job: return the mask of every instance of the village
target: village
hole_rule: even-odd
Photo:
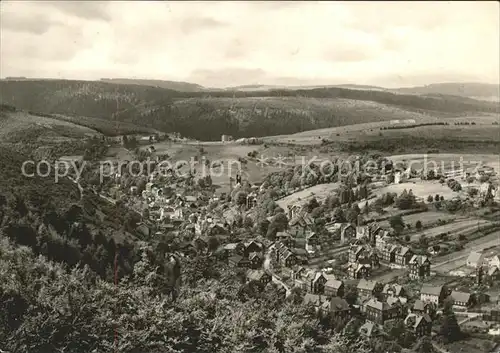
[[[241,169],[228,177],[228,192],[216,192],[210,174],[201,175],[186,165],[179,166],[185,173],[165,168],[160,162],[169,158],[168,154],[157,153],[155,136],[141,137],[136,152],[153,164],[152,173],[145,177],[133,178],[125,172],[117,171],[97,190],[102,198],[112,203],[123,202],[143,219],[136,227],[136,234],[144,240],[164,238],[172,251],[183,256],[195,257],[200,253],[213,255],[222,263],[243,273],[247,282],[261,291],[271,282],[279,285],[284,297],[299,297],[318,311],[346,324],[352,320],[363,321],[357,328],[360,335],[369,338],[383,336],[393,322],[403,322],[406,330],[416,337],[434,337],[440,329],[441,317],[453,313],[460,328],[486,335],[490,341],[500,336],[499,298],[500,290],[500,234],[494,206],[499,200],[497,173],[493,167],[485,166],[477,170],[429,170],[426,175],[402,162],[396,167],[383,162],[379,168],[370,168],[370,178],[365,171],[342,176],[339,170],[333,180],[282,187],[272,181],[279,173],[270,173],[260,182],[252,183],[242,177]],[[223,136],[221,143],[249,143],[231,141],[231,137]],[[284,173],[296,173],[296,167],[289,167]]]

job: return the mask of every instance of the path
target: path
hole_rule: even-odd
[[[475,243],[482,240],[482,243],[473,245],[468,247],[461,251],[454,254],[455,255],[448,259],[439,263],[433,264],[432,270],[441,273],[448,273],[455,268],[460,266],[455,265],[452,263],[459,261],[468,257],[472,251],[478,251],[483,250],[490,247],[496,246],[500,246],[500,230],[478,239],[471,243]]]
[[[263,265],[264,269],[271,274],[273,282],[281,285],[285,288],[286,292],[286,297],[287,297],[291,294],[291,290],[289,286],[284,283],[278,275],[276,275],[272,269],[271,262],[270,254],[268,251],[265,256],[265,259]]]
[[[80,201],[83,197],[84,188],[81,185],[78,180],[75,179],[70,176],[67,176],[67,178],[75,184],[76,184],[79,190],[80,194]]]

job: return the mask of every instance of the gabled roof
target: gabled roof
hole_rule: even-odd
[[[433,302],[425,301],[425,302],[421,300],[417,299],[414,304],[412,308],[414,309],[412,310],[424,311],[427,306],[432,306],[433,309],[435,309],[435,306]]]
[[[377,332],[377,328],[375,324],[369,321],[365,322],[361,327],[360,326],[359,333],[368,337],[370,337]]]
[[[473,253],[472,251],[467,259],[467,263],[470,263],[478,265],[482,260],[484,255],[482,253],[473,251]]]
[[[261,259],[264,257],[259,253],[254,253],[256,252],[252,253],[251,253],[249,257],[250,260],[253,260],[255,258]]]
[[[443,286],[432,286],[424,284],[421,289],[420,293],[422,294],[431,295],[440,296],[443,290]]]
[[[234,255],[230,257],[229,258],[228,260],[232,262],[238,263],[242,261],[244,259],[243,256],[238,255]]]
[[[411,327],[415,329],[419,327],[422,323],[428,323],[428,324],[432,322],[431,318],[427,314],[421,315],[413,314],[409,314],[405,319],[404,321],[405,325],[411,326]]]
[[[259,281],[265,276],[270,276],[263,270],[249,270],[246,275],[249,280],[252,280]]]
[[[334,279],[328,279],[326,283],[325,282],[325,287],[333,288],[334,289],[339,289],[343,284],[344,283],[340,280]]]
[[[408,254],[409,253],[411,253],[411,249],[405,246],[401,246],[403,247],[400,247],[397,253],[399,255],[404,256]]]
[[[422,265],[426,262],[429,262],[430,264],[430,261],[427,256],[419,255],[413,255],[409,263],[411,264],[415,264]]]
[[[500,270],[498,267],[494,266],[494,267],[489,268],[488,273],[489,276],[492,276],[499,272]]]
[[[388,303],[382,302],[372,298],[364,305],[367,307],[371,307],[373,308],[381,311],[388,310],[390,309],[390,305]]]
[[[390,290],[394,291],[394,295],[397,296],[401,295],[402,292],[404,288],[401,285],[397,284],[385,284],[382,291],[383,294],[387,294],[389,291]]]
[[[466,303],[468,303],[471,297],[471,294],[469,293],[456,291],[452,291],[451,296],[454,300],[455,301]]]
[[[357,286],[357,289],[359,289],[373,291],[376,287],[378,283],[378,282],[370,280],[362,279],[361,279]]]
[[[319,295],[311,294],[312,293],[309,293],[305,294],[303,301],[304,304],[312,304],[316,306],[320,306],[325,299],[323,298],[325,297],[320,297]]]

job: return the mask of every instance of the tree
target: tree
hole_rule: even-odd
[[[434,198],[434,202],[435,200],[436,202],[440,200],[440,198],[439,194],[436,194]]]
[[[246,204],[247,198],[247,193],[243,191],[240,191],[236,193],[235,197],[235,201],[237,205],[242,205]]]
[[[312,212],[315,208],[319,207],[320,205],[316,198],[314,197],[308,202],[307,206],[308,212]]]
[[[443,310],[442,323],[441,322],[440,334],[446,342],[454,342],[460,340],[462,336],[461,330],[455,315],[451,308],[453,304],[447,299],[448,302],[445,301],[445,306]]]
[[[419,220],[418,219],[415,225],[415,226],[418,232],[419,231],[421,230],[423,226],[421,221]]]
[[[407,210],[413,208],[416,204],[416,200],[410,189],[410,192],[407,192],[405,188],[402,193],[396,200],[396,207],[402,210]]]
[[[433,196],[431,195],[430,194],[427,198],[427,202],[430,203],[432,203],[434,200]]]
[[[420,236],[419,241],[419,245],[423,248],[427,248],[429,243],[429,241],[427,237],[426,237],[424,233],[423,235]]]
[[[346,221],[346,217],[345,216],[342,208],[341,207],[337,207],[334,212],[333,214],[333,218],[335,221],[336,222],[341,223]]]
[[[391,217],[390,216],[389,223],[392,229],[393,228],[396,233],[401,233],[401,232],[404,228],[404,222],[401,216],[402,215],[395,215]]]
[[[434,351],[434,349],[432,343],[431,338],[427,336],[423,336],[418,342],[416,349],[416,352],[419,353],[433,353]]]

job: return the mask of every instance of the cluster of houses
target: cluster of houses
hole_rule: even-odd
[[[480,284],[484,283],[484,280],[496,281],[500,280],[500,254],[491,254],[489,257],[485,252],[473,251],[469,255],[466,261],[466,266],[475,270],[475,274],[477,283]]]
[[[380,267],[381,262],[394,268],[404,268],[408,269],[410,278],[417,280],[421,280],[430,276],[431,261],[427,256],[415,254],[409,247],[393,243],[388,231],[383,229],[377,224],[368,225],[355,227],[356,239],[360,240],[364,238],[368,241],[361,245],[353,244],[349,250],[349,260],[348,271],[349,277],[354,279],[369,278],[373,269]]]

